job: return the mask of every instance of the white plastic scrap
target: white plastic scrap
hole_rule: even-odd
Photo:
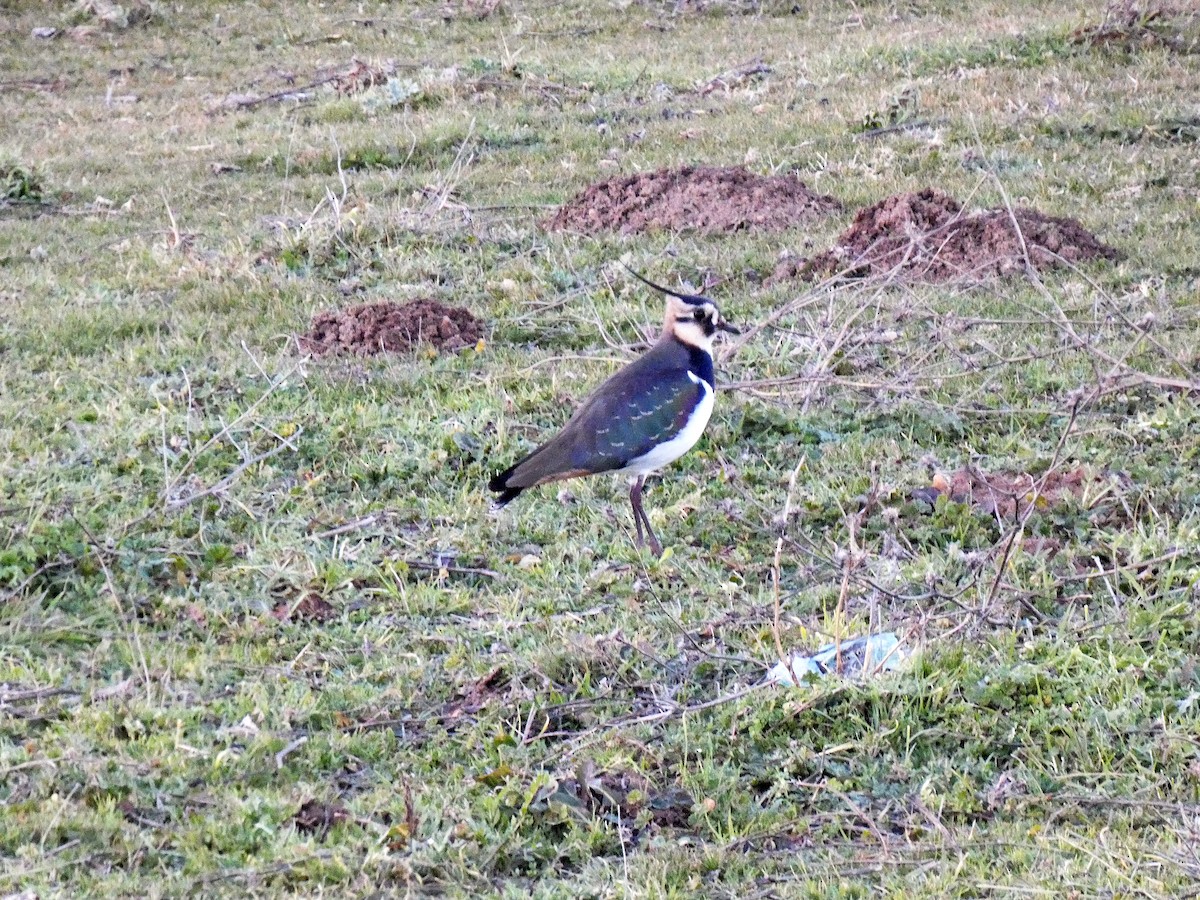
[[[836,673],[840,656],[841,676],[849,678],[895,670],[902,664],[909,654],[899,646],[899,640],[893,632],[884,632],[827,645],[811,656],[794,654],[787,660],[778,662],[766,675],[765,682],[793,686],[810,676],[819,679]]]

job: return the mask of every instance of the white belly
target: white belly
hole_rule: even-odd
[[[705,381],[689,372],[688,377],[702,387],[704,394],[691,415],[682,431],[669,441],[656,447],[645,454],[630,461],[619,471],[641,476],[657,471],[682,456],[696,444],[705,428],[713,410],[715,397],[713,388]]]

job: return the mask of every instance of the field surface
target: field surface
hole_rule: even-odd
[[[1200,863],[1200,10],[1181,3],[714,0],[447,0],[443,3],[0,3],[0,897],[349,896],[656,897],[1195,897]],[[544,486],[491,515],[486,480],[561,426],[589,390],[655,339],[663,303],[620,264],[669,286],[706,292],[745,333],[719,345],[717,410],[701,443],[649,485],[645,503],[666,555],[635,550],[625,483],[608,477]],[[763,682],[782,657],[865,635],[896,635],[889,672],[835,671],[792,687]]]

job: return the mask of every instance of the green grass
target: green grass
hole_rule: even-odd
[[[504,3],[489,16],[447,15],[472,4],[299,5],[287,17],[237,4],[156,5],[153,15],[77,34],[96,17],[39,3],[1,3],[0,406],[0,892],[33,896],[330,895],[441,891],[453,896],[1171,896],[1194,892],[1200,785],[1200,413],[1194,97],[1200,89],[1194,56],[1156,45],[1113,53],[1069,40],[1101,15],[1086,4],[982,3],[714,4]],[[624,487],[604,478],[534,491],[498,517],[487,515],[486,478],[553,429],[659,320],[659,304],[612,263],[620,258],[660,280],[724,278],[711,292],[734,321],[765,326],[719,360],[724,385],[707,437],[648,491],[649,513],[670,553],[660,561],[634,551]],[[1120,263],[974,286],[762,284],[784,250],[805,256],[825,248],[862,205],[931,184],[978,208],[1018,202],[1079,220],[1127,255]],[[569,236],[542,230],[550,209],[603,176],[691,163],[737,164],[791,172],[846,203],[846,214],[786,234]],[[372,359],[300,358],[293,338],[317,311],[354,301],[425,296],[469,307],[487,323],[483,350]],[[917,651],[906,670],[868,681],[752,689],[779,652],[890,629]],[[932,476],[968,465],[990,472],[1085,472],[1086,493],[1005,521],[966,503],[913,499]],[[394,59],[421,90],[418,103],[369,103],[318,85],[307,98],[234,109],[227,97],[297,90],[356,59]],[[909,91],[927,127],[866,138],[857,132]],[[725,92],[694,89],[756,56],[773,72]],[[1154,26],[1194,34],[1194,14]]]

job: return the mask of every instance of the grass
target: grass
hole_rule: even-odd
[[[1111,52],[1070,41],[1075,29],[1102,21],[1090,5],[995,3],[711,4],[701,11],[666,3],[301,5],[286,17],[238,4],[162,5],[106,23],[85,9],[9,2],[0,31],[0,181],[0,679],[0,891],[26,896],[327,895],[439,891],[456,896],[1169,896],[1195,892],[1200,801],[1200,442],[1197,265],[1194,56],[1157,42]],[[486,477],[558,425],[592,385],[634,354],[658,302],[617,273],[620,258],[660,279],[722,277],[712,295],[755,335],[723,351],[718,409],[703,441],[648,492],[650,514],[670,553],[660,561],[634,551],[624,489],[607,479],[544,489],[489,518]],[[781,253],[823,250],[861,205],[933,184],[978,207],[1021,202],[1080,221],[1127,255],[1121,263],[975,286],[762,284]],[[737,164],[749,157],[755,171],[791,171],[848,204],[844,215],[789,234],[572,236],[542,230],[549,209],[606,175],[690,163]],[[424,296],[468,306],[488,323],[484,348],[402,358],[302,359],[292,340],[316,311],[354,301]],[[755,687],[780,652],[887,629],[918,651],[904,671],[858,683],[833,678],[794,689]],[[967,466],[989,472],[1084,473],[1083,493],[1003,519],[969,503],[914,498],[932,476]],[[236,98],[289,92],[349,67],[353,59],[397,61],[405,87],[367,102],[320,84],[296,98],[239,106]],[[866,138],[857,132],[907,96],[928,126]],[[773,71],[722,92],[693,89],[757,56]],[[1153,28],[1187,37],[1196,23],[1187,11]]]

